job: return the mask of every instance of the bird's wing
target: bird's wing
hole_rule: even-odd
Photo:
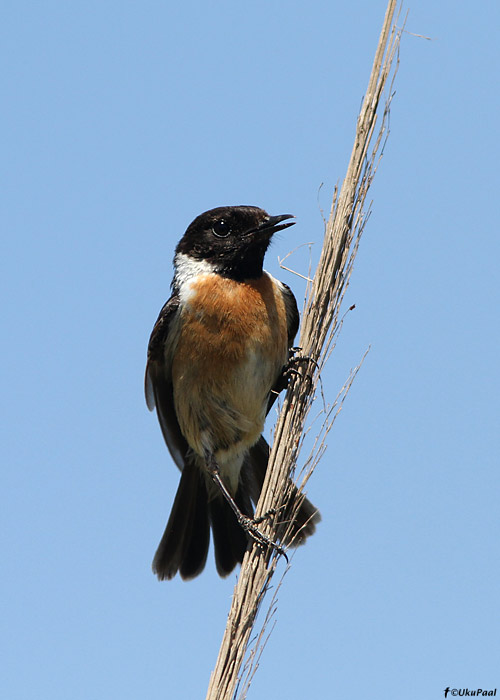
[[[281,290],[285,305],[287,321],[288,341],[289,348],[293,346],[293,342],[297,333],[300,319],[296,300],[294,295],[289,286],[282,282],[280,282]]]
[[[156,409],[158,418],[165,441],[176,464],[182,470],[186,453],[188,449],[187,443],[181,432],[175,411],[174,403],[169,346],[174,343],[175,327],[175,321],[179,308],[179,297],[175,293],[166,303],[161,310],[150,337],[148,348],[148,357],[145,376],[145,393],[147,406],[151,410]]]
[[[285,306],[287,323],[288,347],[292,348],[295,336],[298,330],[300,317],[295,297],[289,286],[282,282],[277,282],[282,295]],[[288,384],[288,378],[285,372],[287,366],[285,366],[277,377],[270,393],[266,413],[267,415],[277,398],[280,392],[287,388]]]

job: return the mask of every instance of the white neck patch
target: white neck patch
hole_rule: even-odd
[[[174,261],[175,275],[175,284],[179,290],[179,294],[183,302],[187,302],[192,293],[192,289],[191,284],[195,278],[201,275],[212,274],[216,274],[216,266],[204,260],[198,260],[184,253],[178,253],[175,257]]]
[[[216,272],[216,266],[204,260],[198,260],[184,253],[178,253],[175,257],[174,261],[175,273],[175,280],[179,287],[201,274],[212,274]]]

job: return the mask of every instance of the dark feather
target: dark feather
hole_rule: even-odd
[[[160,580],[172,579],[179,570],[183,579],[193,578],[201,572],[205,566],[209,544],[209,526],[207,502],[208,498],[204,477],[198,466],[187,460],[184,467],[170,516],[164,533],[154,558],[152,567],[154,572]]]
[[[291,519],[296,498],[304,498],[294,519],[290,535],[290,541],[285,543],[291,546],[297,546],[304,543],[306,538],[315,532],[316,525],[321,519],[320,513],[307,498],[300,495],[296,486],[290,483],[292,489],[288,507],[285,512],[280,514],[280,520],[286,522]],[[254,503],[257,503],[265,478],[270,451],[269,446],[262,435],[259,440],[250,450],[244,464],[241,477],[247,485],[248,490]]]
[[[148,346],[147,359],[147,363],[145,375],[145,389],[146,403],[151,411],[155,406],[154,388],[155,380],[160,372],[164,371],[165,355],[165,345],[168,340],[168,336],[172,321],[179,307],[180,302],[178,295],[174,294],[170,298],[164,305],[160,312],[151,334]]]
[[[148,347],[148,360],[146,369],[145,384],[146,403],[151,411],[156,407],[159,423],[166,443],[172,456],[178,467],[182,470],[188,449],[188,445],[180,430],[175,411],[170,367],[166,366],[165,349],[172,327],[172,322],[179,307],[179,297],[174,294],[163,307],[152,331]]]
[[[281,283],[283,290],[283,297],[285,305],[287,320],[288,342],[289,347],[292,346],[299,327],[299,322],[300,318],[295,297],[289,286],[282,282]]]
[[[225,577],[231,573],[237,564],[242,562],[248,543],[247,535],[238,522],[234,513],[228,503],[221,496],[217,496],[209,502],[209,512],[214,544],[215,559],[217,571],[221,577]],[[235,501],[243,514],[253,517],[253,510],[249,495],[244,493],[240,486],[235,497]]]

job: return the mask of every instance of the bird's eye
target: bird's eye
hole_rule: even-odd
[[[220,219],[213,224],[212,230],[215,236],[222,238],[226,237],[231,233],[231,229],[228,222],[224,219]]]

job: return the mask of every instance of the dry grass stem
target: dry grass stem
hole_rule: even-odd
[[[331,406],[326,403],[320,383],[320,372],[333,349],[342,323],[340,312],[362,233],[370,213],[370,203],[366,204],[366,198],[380,159],[388,132],[388,121],[393,82],[397,69],[399,44],[403,28],[398,28],[394,19],[397,1],[389,0],[369,82],[357,122],[354,144],[346,175],[340,189],[335,188],[330,215],[326,225],[323,247],[314,279],[309,282],[299,343],[303,354],[311,359],[300,366],[301,377],[293,377],[285,398],[275,429],[274,442],[265,482],[256,512],[257,517],[275,508],[277,516],[264,522],[261,527],[264,533],[273,540],[283,540],[289,524],[280,521],[279,514],[290,499],[289,476],[293,474],[299,453],[308,432],[303,429],[319,385],[323,405],[313,423],[317,432],[312,449],[299,476],[303,488],[324,452],[326,436],[339,412],[360,365],[353,370]],[[259,609],[270,586],[280,555],[274,550],[264,551],[255,543],[245,556],[234,592],[226,628],[216,664],[210,680],[207,700],[231,700],[237,696],[244,699],[256,669],[265,638],[265,628],[273,616],[276,605],[276,589],[267,615],[252,650],[247,651]],[[293,506],[299,508],[300,495]],[[245,678],[241,681],[243,667]]]

